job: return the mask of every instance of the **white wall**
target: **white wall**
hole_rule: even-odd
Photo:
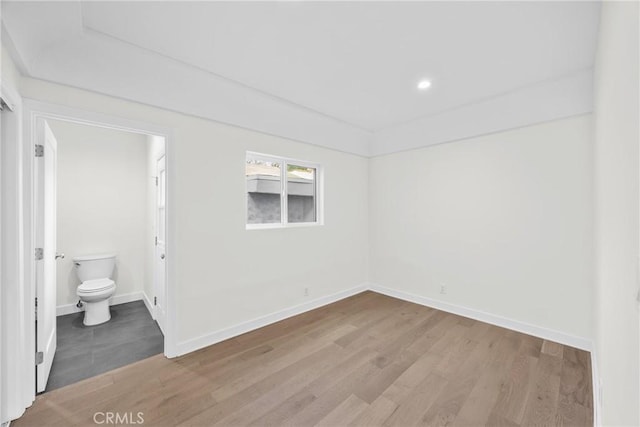
[[[81,90],[37,80],[24,78],[21,87],[23,96],[39,100],[155,124],[173,129],[171,142],[173,158],[170,164],[174,169],[169,175],[176,210],[170,213],[174,222],[173,259],[167,259],[179,281],[172,284],[176,291],[176,329],[178,344],[240,323],[359,285],[367,280],[367,197],[367,159],[356,156],[175,113]],[[245,154],[247,150],[289,157],[321,163],[325,168],[325,226],[267,230],[245,230]],[[304,295],[304,287],[309,287],[309,296]]]
[[[640,425],[640,370],[638,293],[639,211],[640,190],[639,181],[639,89],[639,8],[637,2],[603,2],[595,78],[595,121],[596,245],[596,352],[602,391],[602,425]]]
[[[114,296],[131,294],[142,292],[145,279],[146,248],[152,245],[147,240],[147,192],[150,179],[147,174],[147,139],[145,135],[54,120],[50,120],[50,126],[58,142],[57,209],[57,242],[58,252],[64,252],[67,257],[57,263],[57,306],[75,304],[78,300],[76,290],[79,283],[72,258],[81,255],[113,252],[117,254],[114,278],[117,287]]]
[[[592,339],[592,169],[591,116],[584,115],[467,140],[373,158],[370,164],[370,203],[371,281],[379,285],[554,330],[580,338]],[[440,294],[441,283],[446,284],[446,294]]]

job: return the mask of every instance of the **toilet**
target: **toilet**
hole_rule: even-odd
[[[116,254],[101,254],[97,255],[86,255],[74,257],[73,261],[75,265],[78,278],[81,282],[77,289],[77,294],[84,306],[85,312],[83,324],[87,326],[97,325],[109,321],[111,317],[109,307],[109,298],[115,293],[116,287],[115,282],[111,279],[115,265]]]

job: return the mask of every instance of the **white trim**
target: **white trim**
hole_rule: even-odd
[[[593,418],[594,426],[598,427],[602,426],[601,414],[602,412],[602,389],[601,385],[596,354],[596,346],[594,345],[592,346],[591,355],[592,379],[593,407]]]
[[[248,230],[260,230],[279,229],[296,228],[315,227],[319,227],[325,224],[316,222],[302,223],[293,223],[283,224],[280,222],[276,223],[266,223],[246,224],[245,229]]]
[[[147,135],[165,136],[172,133],[171,129],[158,125],[140,122],[135,120],[84,110],[77,109],[61,105],[36,100],[29,98],[23,98],[25,110],[40,117],[58,120],[91,126],[117,130]],[[24,118],[29,118],[26,114]]]
[[[192,339],[177,343],[177,355],[183,355],[257,329],[271,324],[341,300],[368,290],[369,288],[367,284],[362,284],[352,288],[319,298],[300,304],[266,315],[211,333]]]
[[[291,307],[195,338],[177,343],[175,356],[183,355],[274,323],[332,303],[368,290],[384,295],[459,315],[519,332],[549,340],[583,350],[592,352],[593,345],[591,340],[562,332],[542,327],[473,309],[428,298],[388,288],[372,283],[364,283],[358,286]],[[594,389],[596,386],[597,372],[594,372]],[[591,366],[595,366],[593,360]]]
[[[23,184],[24,164],[22,99],[16,88],[4,79],[0,84],[0,89],[5,100],[13,105],[13,112],[7,108],[2,114],[2,157],[0,166],[2,203],[0,215],[1,219],[2,237],[0,241],[0,250],[2,273],[0,277],[3,307],[0,320],[0,324],[13,326],[4,330],[2,337],[3,368],[0,377],[0,386],[4,390],[0,404],[0,422],[18,418],[31,403],[35,392],[35,363],[27,367],[22,361],[34,356],[35,348],[35,337],[28,339],[29,335],[36,328],[28,328],[28,321],[34,314],[33,300],[25,300],[24,295],[25,287],[29,285],[25,280],[25,250],[24,227],[28,222],[23,211],[25,194]]]
[[[478,310],[425,297],[406,292],[385,287],[375,284],[371,284],[370,290],[385,295],[462,316],[470,318],[512,330],[552,341],[586,351],[592,351],[592,340],[585,338],[576,336],[559,331],[550,329]]]
[[[145,297],[144,292],[132,292],[134,293],[121,294],[112,296],[109,300],[109,304],[110,306],[127,303],[140,300],[144,300]],[[85,311],[77,307],[76,304],[67,304],[65,305],[57,306],[56,315],[59,316]],[[145,300],[145,306],[147,305]]]
[[[144,303],[152,318],[153,319],[155,320],[155,312],[153,309],[153,304],[152,304],[150,299],[144,290],[142,293],[142,299]]]

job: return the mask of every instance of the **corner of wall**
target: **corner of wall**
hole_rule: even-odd
[[[597,347],[594,341],[592,343],[592,348],[590,353],[591,357],[592,394],[594,427],[600,427],[602,424],[601,416],[602,408],[602,398],[601,385],[598,366],[597,355]]]

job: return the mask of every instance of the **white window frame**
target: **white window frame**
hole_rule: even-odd
[[[247,223],[248,215],[248,195],[245,178],[245,224],[247,230],[274,229],[290,228],[311,227],[324,225],[324,170],[322,165],[317,163],[292,158],[247,151],[244,160],[244,168],[246,168],[246,162],[248,158],[269,162],[276,162],[281,165],[280,170],[281,194],[280,192],[281,222],[251,224]],[[287,166],[290,164],[315,169],[315,199],[316,221],[312,222],[306,222],[288,223],[288,193]]]

